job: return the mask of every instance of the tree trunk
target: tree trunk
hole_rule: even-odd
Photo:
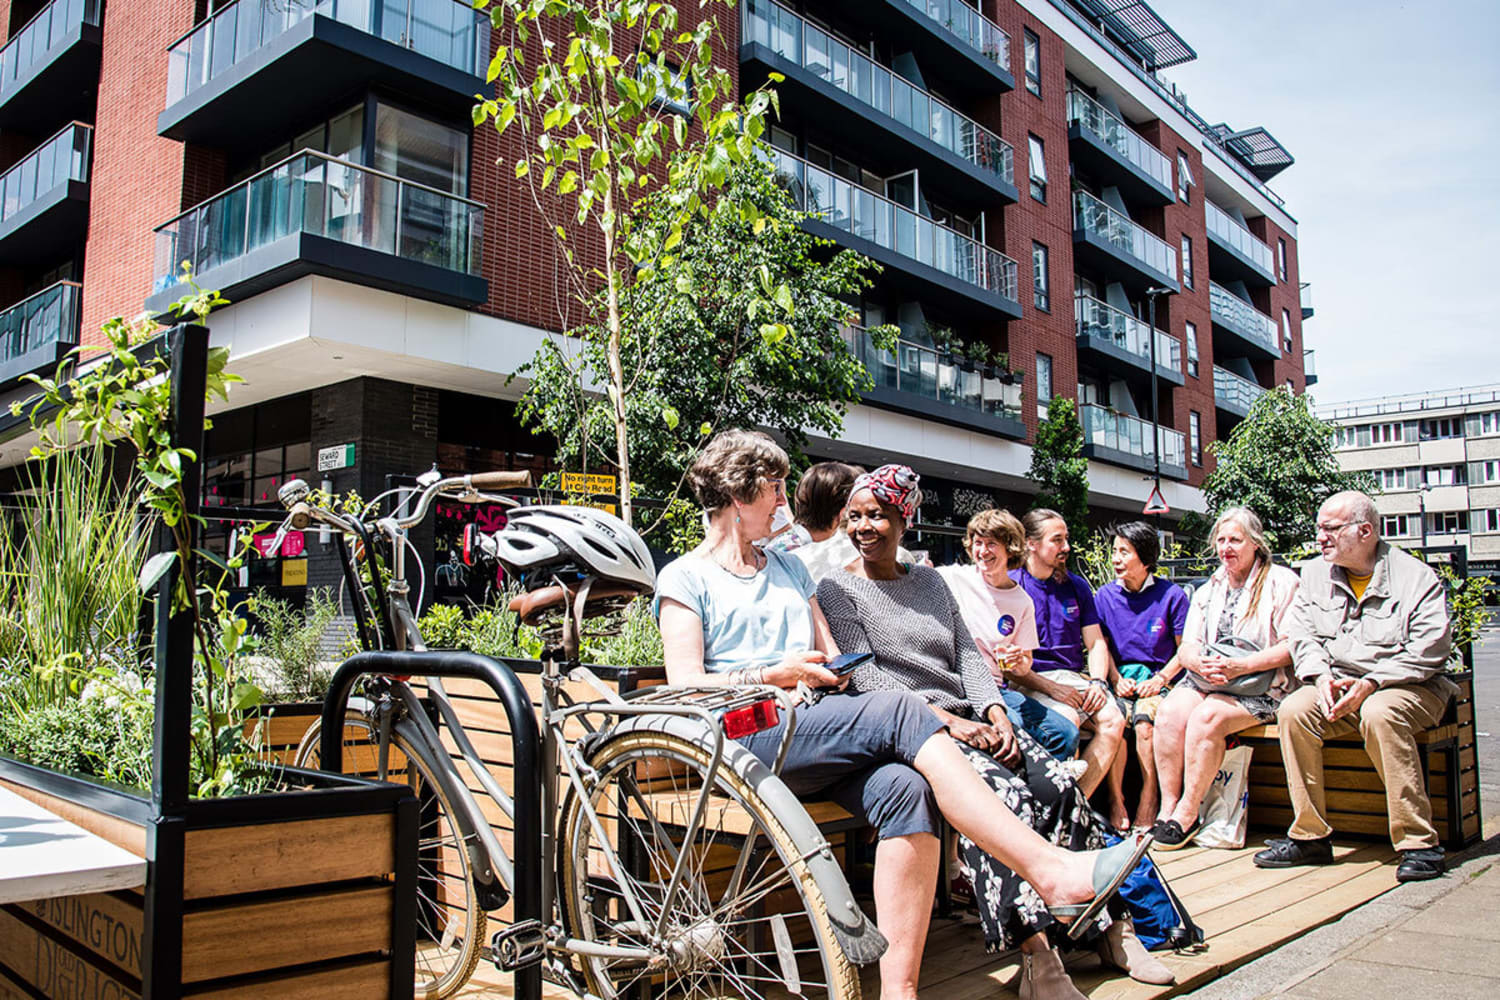
[[[618,294],[616,262],[613,255],[614,235],[612,227],[604,230],[605,271],[607,284],[608,339],[607,355],[610,377],[609,391],[615,427],[619,481],[620,517],[628,525],[632,525],[632,511],[627,419],[623,396],[624,388],[623,366],[621,356],[621,324]],[[613,205],[612,187],[606,187],[603,199],[603,214],[611,217]]]

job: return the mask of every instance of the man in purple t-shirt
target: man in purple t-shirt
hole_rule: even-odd
[[[1066,569],[1069,549],[1067,524],[1057,512],[1041,508],[1030,511],[1023,520],[1027,537],[1027,560],[1012,575],[1031,597],[1035,606],[1039,646],[1034,652],[1032,672],[1015,680],[1018,686],[1026,687],[1030,696],[1095,734],[1080,756],[1090,765],[1078,784],[1091,795],[1107,774],[1110,779],[1110,822],[1117,829],[1128,829],[1131,820],[1123,798],[1123,740],[1125,721],[1109,686],[1111,660],[1088,581]]]

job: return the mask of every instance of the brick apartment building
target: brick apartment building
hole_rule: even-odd
[[[0,378],[13,398],[20,373],[45,369],[108,316],[164,306],[182,293],[174,269],[183,259],[233,303],[210,317],[214,341],[232,347],[232,369],[247,378],[209,436],[208,502],[263,504],[293,474],[374,495],[392,474],[549,466],[541,445],[514,420],[512,374],[561,323],[555,249],[522,188],[494,166],[501,140],[468,117],[494,45],[485,19],[455,0],[109,0],[0,0],[0,169],[5,169],[0,217]],[[1206,451],[1268,386],[1305,387],[1296,222],[1265,184],[1292,159],[1265,129],[1209,125],[1156,72],[1195,58],[1192,48],[1139,0],[922,0],[742,2],[719,10],[722,60],[748,87],[779,71],[783,116],[770,136],[785,183],[818,220],[808,227],[883,263],[884,275],[858,306],[867,324],[897,322],[904,338],[893,355],[868,350],[857,329],[847,335],[877,383],[836,440],[814,441],[818,456],[912,463],[931,489],[923,521],[960,526],[976,506],[1024,505],[1035,424],[1052,397],[1077,398],[1085,427],[1093,504],[1101,518],[1138,511],[1151,489],[1153,384],[1164,492],[1174,512],[1200,508]],[[984,369],[939,351],[942,329],[1006,354],[1009,370]],[[354,464],[325,474],[312,471],[319,449],[353,443]],[[24,437],[0,444],[0,467],[24,458]],[[1146,324],[1155,288],[1157,333]]]

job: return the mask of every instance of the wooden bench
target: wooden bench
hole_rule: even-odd
[[[1450,704],[1440,724],[1420,734],[1417,741],[1433,809],[1434,820],[1446,849],[1463,849],[1480,839],[1481,815],[1474,718],[1473,674],[1452,675],[1461,692]],[[1356,736],[1327,741],[1324,752],[1326,797],[1330,823],[1338,834],[1385,839],[1389,834],[1388,813],[1383,785],[1360,739]],[[1254,748],[1250,778],[1250,822],[1252,826],[1286,829],[1293,819],[1277,725],[1259,725],[1236,735],[1237,740]]]

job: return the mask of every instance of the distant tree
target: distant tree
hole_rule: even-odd
[[[1226,440],[1219,439],[1208,446],[1217,463],[1202,485],[1210,517],[1229,506],[1247,506],[1262,519],[1273,547],[1280,552],[1292,552],[1311,544],[1315,537],[1315,517],[1320,504],[1332,493],[1356,488],[1372,495],[1379,489],[1369,472],[1342,472],[1333,450],[1334,428],[1313,415],[1306,398],[1282,387],[1264,394]],[[1199,532],[1208,526],[1200,519],[1195,519]]]
[[[1048,416],[1038,424],[1028,477],[1038,485],[1038,492],[1034,506],[1054,509],[1062,514],[1068,526],[1070,538],[1082,540],[1087,537],[1088,487],[1087,460],[1083,455],[1083,434],[1076,407],[1072,400],[1055,396],[1048,405]]]

